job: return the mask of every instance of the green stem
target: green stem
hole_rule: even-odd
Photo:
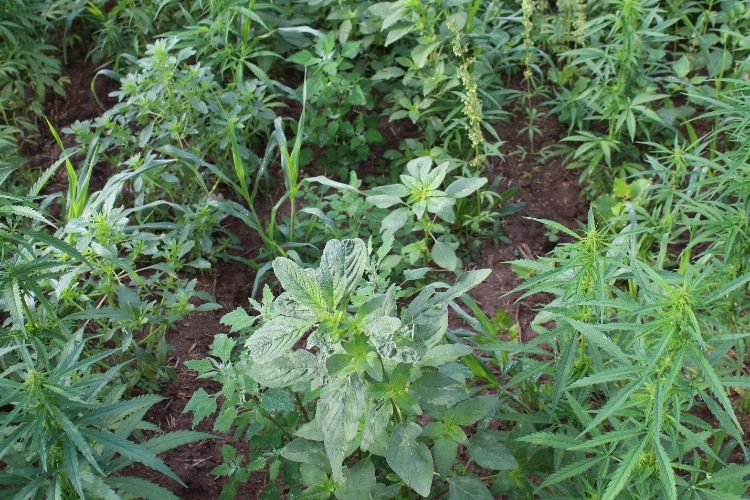
[[[300,393],[294,392],[294,396],[297,403],[305,421],[306,422],[310,422],[310,418],[304,405],[299,394]]]

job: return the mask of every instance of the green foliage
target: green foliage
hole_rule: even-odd
[[[518,428],[515,438],[521,443],[554,448],[554,466],[535,491],[577,496],[574,492],[595,491],[604,498],[659,496],[679,499],[687,495],[742,495],[750,483],[743,480],[748,471],[727,461],[735,450],[747,455],[742,426],[736,416],[727,389],[733,385],[734,362],[727,353],[745,343],[745,334],[737,332],[735,320],[721,304],[746,302],[750,274],[727,280],[727,263],[709,252],[698,257],[694,265],[684,261],[677,272],[660,269],[639,257],[633,239],[637,233],[629,226],[615,236],[595,224],[591,214],[587,229],[571,243],[560,245],[551,257],[541,259],[534,265],[538,275],[520,288],[528,295],[541,291],[552,292],[556,296],[538,315],[532,325],[539,334],[532,345],[550,344],[556,364],[523,356],[515,361],[527,366],[528,373],[549,373],[549,381],[538,388],[530,421],[535,423]],[[733,481],[714,481],[714,476],[735,476]],[[690,410],[705,405],[707,416]],[[553,222],[545,221],[548,226],[569,232]],[[527,376],[520,373],[512,379],[517,383]],[[528,469],[530,475],[543,471]],[[486,350],[481,342],[475,347]]]
[[[140,321],[135,312],[124,304],[109,308],[105,298],[94,302],[107,280],[106,271],[118,274],[112,257],[105,252],[104,242],[84,245],[85,238],[58,239],[35,225],[40,223],[48,226],[53,224],[33,206],[30,198],[4,194],[0,198],[0,285],[3,289],[0,304],[4,318],[0,330],[0,365],[3,369],[0,391],[2,431],[0,455],[5,466],[0,477],[0,488],[4,494],[25,498],[91,496],[118,498],[136,495],[147,498],[173,497],[167,490],[151,482],[121,474],[123,469],[134,463],[141,463],[178,481],[178,477],[158,458],[158,454],[183,444],[212,437],[206,434],[184,431],[162,435],[157,427],[142,420],[146,412],[163,398],[148,395],[125,400],[127,376],[123,374],[130,361],[111,363],[123,354],[120,349],[104,349],[98,337],[112,336],[106,332],[93,336],[86,331],[109,324],[114,331]],[[79,276],[90,272],[98,275],[99,283],[93,277],[71,286]],[[134,291],[121,285],[119,296],[136,296]],[[70,286],[81,295],[71,304],[71,295],[65,291]],[[12,173],[4,171],[2,182]],[[159,433],[148,438],[143,432]]]
[[[464,272],[453,286],[436,283],[425,287],[399,314],[396,302],[401,289],[375,277],[386,250],[371,256],[363,240],[329,240],[317,268],[306,270],[287,258],[276,258],[272,267],[285,292],[274,298],[266,288],[263,304],[253,303],[260,316],[249,316],[242,308],[225,316],[223,321],[242,336],[243,344],[225,335],[216,335],[210,358],[189,362],[203,377],[222,382],[222,390],[213,395],[201,390],[195,393],[185,410],[194,412],[194,424],[218,410],[216,430],[236,429],[237,436],[255,427],[249,449],[269,461],[281,459],[295,464],[285,481],[292,481],[303,494],[333,494],[338,498],[364,497],[375,494],[392,496],[403,485],[425,497],[436,488],[435,483],[462,477],[452,488],[465,487],[487,491],[480,482],[466,482],[465,467],[457,462],[458,446],[466,445],[476,465],[492,471],[512,469],[516,467],[514,456],[503,447],[501,434],[483,430],[469,439],[462,428],[474,424],[497,408],[499,401],[493,397],[473,396],[458,360],[471,352],[465,345],[446,342],[449,304],[488,276],[488,270]]]
[[[209,436],[193,432],[162,435],[142,417],[160,398],[129,394],[154,391],[171,377],[165,331],[185,316],[219,308],[199,284],[198,277],[220,258],[243,262],[255,271],[250,314],[241,307],[222,317],[231,334],[216,334],[206,359],[188,361],[201,378],[218,383],[197,390],[186,407],[197,424],[211,416],[216,433],[234,433],[213,473],[225,479],[222,498],[231,498],[259,470],[270,478],[264,496],[299,498],[535,498],[739,498],[748,491],[746,334],[750,237],[748,2],[719,0],[397,1],[290,1],[0,0],[0,178],[7,190],[0,193],[0,279],[3,335],[0,340],[1,491],[20,497],[171,497],[166,490],[121,472],[136,461],[175,479],[157,455],[170,447]],[[554,160],[577,170],[593,209],[581,231],[544,220],[552,254],[510,264],[524,282],[515,292],[541,302],[532,324],[501,309],[491,317],[467,293],[487,272],[469,270],[488,247],[484,239],[503,242],[502,219],[523,207],[511,201],[519,188],[501,177],[529,178],[517,169]],[[48,92],[62,93],[62,66],[99,65],[97,77],[117,80],[116,104],[96,119],[70,124],[60,131],[36,118],[59,111]],[[48,130],[63,153],[47,170],[15,172],[37,138]],[[237,218],[255,234],[233,235]],[[435,281],[455,274],[454,286]],[[449,308],[461,318],[448,324]]]

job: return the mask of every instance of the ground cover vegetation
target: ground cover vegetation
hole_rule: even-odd
[[[746,498],[750,488],[750,367],[747,356],[750,314],[750,2],[722,0],[461,0],[369,2],[358,0],[162,0],[0,0],[0,492],[4,498],[446,498],[455,499],[528,498]],[[171,453],[219,450],[190,460],[210,464],[203,478],[178,476]],[[580,191],[587,208],[565,218],[544,203],[572,204]],[[228,265],[240,283],[230,299],[216,297]],[[181,383],[187,393],[176,417],[168,410]],[[523,192],[530,182],[551,177],[533,199]],[[575,178],[575,197],[562,190],[566,170]],[[174,340],[198,322],[192,344]],[[497,248],[512,248],[499,263],[486,258]],[[527,234],[538,234],[545,241],[531,253]],[[512,299],[530,313],[523,317],[504,306]]]

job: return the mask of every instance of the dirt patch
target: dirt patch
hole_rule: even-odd
[[[251,293],[255,273],[248,267],[240,262],[231,261],[214,264],[211,273],[199,277],[199,288],[212,294],[216,302],[222,306],[222,310],[211,313],[197,314],[189,317],[167,332],[167,340],[173,350],[168,362],[175,372],[175,381],[162,388],[161,393],[166,399],[151,409],[146,416],[147,420],[157,425],[164,431],[192,430],[192,414],[183,414],[183,410],[194,392],[201,387],[211,394],[220,389],[218,385],[209,381],[196,379],[196,373],[185,365],[186,361],[205,358],[215,335],[219,333],[228,333],[228,328],[220,324],[220,318],[227,312],[239,306],[245,306]],[[207,418],[195,430],[218,435],[219,439],[201,441],[180,447],[162,454],[163,461],[186,483],[187,488],[182,487],[174,481],[141,465],[133,466],[124,472],[152,481],[165,487],[183,499],[217,499],[226,480],[212,475],[210,471],[222,463],[221,448],[226,443],[238,444],[231,436],[219,435],[213,431],[214,418]],[[238,488],[238,498],[258,498],[269,478],[266,472],[260,472],[251,476],[250,481]],[[233,223],[230,230],[240,238],[241,247],[251,251],[260,247],[261,241],[254,232],[240,223]]]
[[[577,171],[566,169],[562,158],[558,156],[543,160],[537,155],[528,155],[524,158],[512,153],[520,146],[529,151],[530,147],[527,136],[520,134],[516,121],[497,126],[498,135],[506,142],[502,151],[508,155],[505,159],[493,161],[488,180],[500,176],[504,188],[518,187],[519,191],[512,201],[525,203],[524,209],[503,220],[503,234],[510,240],[510,244],[498,244],[488,241],[482,243],[477,266],[492,268],[492,274],[471,293],[487,314],[492,315],[500,308],[506,309],[521,327],[521,340],[528,340],[533,334],[528,326],[538,309],[549,301],[549,296],[536,295],[515,303],[518,294],[504,296],[523,282],[505,262],[523,258],[534,258],[548,253],[557,243],[550,241],[544,225],[525,218],[529,217],[554,220],[570,228],[577,228],[586,217],[588,205],[581,192]],[[565,133],[564,127],[553,117],[545,119],[539,141],[534,145],[539,149],[558,142]]]
[[[92,92],[91,83],[94,79],[98,70],[96,66],[85,64],[64,68],[62,78],[64,83],[65,97],[50,93],[45,103],[45,113],[48,120],[62,136],[62,129],[79,120],[93,119],[99,116],[117,101],[108,95],[118,88],[118,83],[108,77],[102,76],[96,77],[94,90],[101,104],[97,102]],[[21,150],[31,168],[46,168],[59,158],[60,150],[43,120],[39,120],[37,125],[41,135],[33,142],[27,142],[23,144]],[[62,137],[64,144],[69,145],[72,141]]]

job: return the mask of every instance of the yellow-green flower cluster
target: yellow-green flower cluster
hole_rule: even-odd
[[[525,53],[523,63],[525,68],[524,72],[524,76],[527,80],[531,78],[532,74],[531,66],[533,62],[533,51],[534,43],[532,39],[533,24],[532,17],[534,9],[533,0],[522,0],[523,28],[524,26],[523,39],[523,45]]]
[[[462,35],[459,29],[456,27],[451,18],[448,18],[447,24],[449,28],[454,35],[452,46],[454,55],[462,60],[458,70],[458,76],[465,90],[463,101],[463,112],[467,119],[466,128],[470,142],[475,151],[475,158],[469,163],[473,167],[478,167],[484,159],[484,155],[479,154],[479,148],[484,142],[484,137],[482,133],[481,125],[483,117],[482,110],[482,103],[478,94],[478,87],[471,73],[471,66],[474,61],[466,57],[468,50],[462,41]]]

